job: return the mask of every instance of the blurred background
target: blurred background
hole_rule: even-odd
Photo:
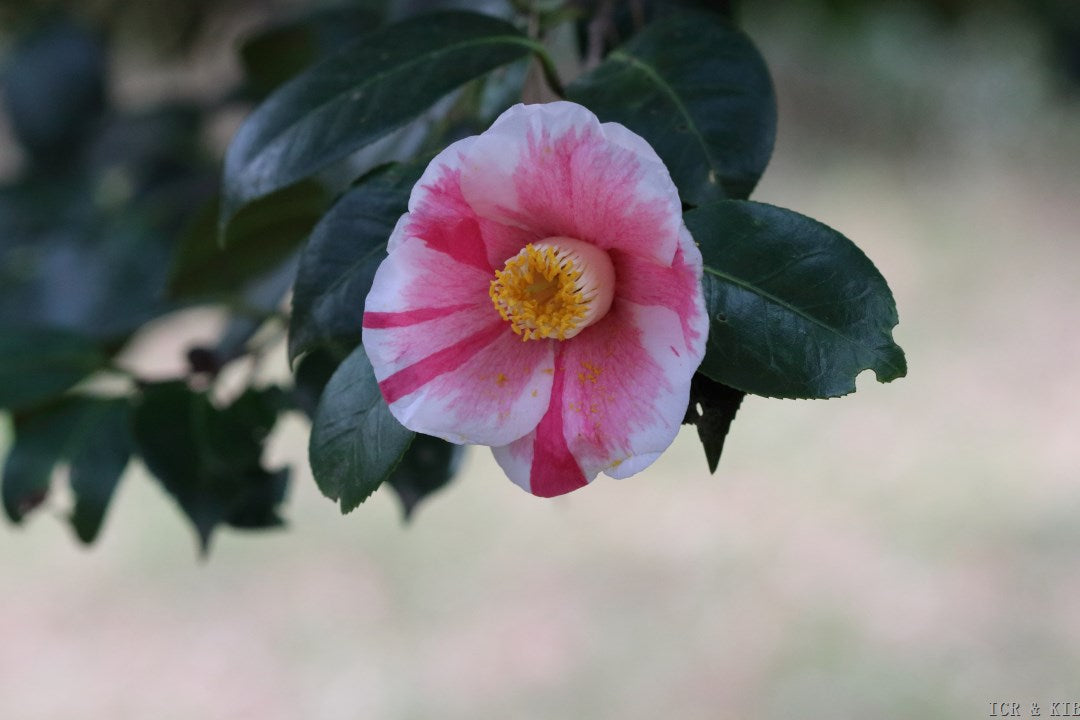
[[[186,521],[139,467],[128,468],[97,544],[77,546],[65,524],[63,492],[23,526],[0,528],[0,717],[16,720],[105,719],[577,718],[974,718],[991,716],[993,702],[1037,703],[1046,717],[1053,702],[1080,702],[1080,346],[1080,308],[1080,5],[1074,2],[833,2],[743,2],[736,17],[767,59],[777,87],[781,120],[774,157],[753,198],[798,210],[842,231],[868,253],[892,286],[902,318],[895,335],[909,356],[909,377],[885,386],[864,375],[854,396],[832,401],[745,400],[728,437],[718,473],[711,477],[691,427],[652,468],[625,482],[602,478],[588,489],[549,502],[530,497],[506,480],[484,448],[470,450],[458,480],[420,506],[409,525],[386,489],[345,518],[319,494],[306,467],[307,422],[292,416],[274,430],[268,466],[295,465],[284,530],[256,535],[223,530],[206,562],[199,561]],[[96,208],[135,204],[129,173],[109,173],[118,159],[168,183],[182,176],[193,198],[218,179],[215,162],[249,104],[221,95],[241,77],[238,40],[302,7],[299,3],[111,0],[64,3],[0,2],[0,56],[11,66],[44,13],[67,13],[58,42],[91,77],[100,62],[107,82],[64,91],[81,117],[116,126],[93,154]],[[69,188],[71,156],[47,134],[56,112],[20,130],[0,114],[0,178],[37,198]],[[130,354],[148,374],[181,372],[187,347],[216,340],[225,321],[214,306],[193,305],[142,332]],[[70,253],[55,261],[66,283],[92,282],[94,259]],[[2,79],[9,102],[52,80],[7,74]],[[283,344],[268,356],[263,373],[286,375]],[[177,125],[176,145],[165,144],[146,118]],[[159,268],[169,249],[149,247],[140,273]],[[178,224],[184,202],[153,220]],[[94,317],[111,317],[104,297]],[[109,39],[96,46],[82,28]]]

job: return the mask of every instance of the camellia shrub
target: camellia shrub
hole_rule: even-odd
[[[3,469],[3,510],[17,524],[41,506],[62,467],[75,500],[69,517],[79,539],[93,541],[124,468],[138,457],[192,522],[205,549],[216,527],[265,528],[279,525],[290,469],[263,466],[264,443],[282,412],[303,412],[311,418],[310,465],[320,490],[349,513],[385,482],[399,494],[406,512],[454,477],[464,444],[488,445],[508,478],[535,496],[551,497],[583,488],[601,474],[619,479],[642,472],[666,450],[683,424],[695,425],[710,472],[716,470],[727,432],[746,393],[773,398],[831,398],[853,392],[857,375],[868,368],[884,383],[906,374],[905,356],[891,337],[898,315],[885,279],[852,241],[814,219],[749,199],[770,158],[777,123],[775,95],[766,64],[722,3],[546,1],[413,13],[409,3],[372,2],[280,22],[247,39],[238,50],[247,76],[231,101],[252,107],[219,164],[192,144],[207,109],[170,107],[132,117],[109,107],[101,91],[102,44],[72,24],[52,25],[14,49],[8,75],[45,82],[8,84],[7,106],[29,158],[26,173],[0,195],[6,285],[0,288],[0,403],[12,418],[12,444]],[[231,318],[218,345],[188,348],[186,374],[166,381],[141,378],[119,359],[139,328],[180,308],[206,303],[223,306]],[[223,403],[215,389],[224,367],[274,350],[287,353],[294,382],[268,386],[252,380]],[[67,218],[41,208],[45,193],[64,193]],[[33,122],[42,105],[55,109],[52,125]],[[76,62],[82,74],[43,72]]]

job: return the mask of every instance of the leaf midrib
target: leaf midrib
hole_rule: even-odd
[[[502,43],[521,45],[530,50],[536,50],[536,44],[527,38],[510,35],[499,35],[461,42],[449,45],[422,56],[410,59],[403,63],[369,76],[361,83],[335,93],[329,98],[313,107],[299,119],[289,124],[262,143],[258,151],[244,160],[244,169],[241,174],[250,167],[254,158],[299,126],[303,125],[307,119],[340,101],[343,96],[350,95],[361,88],[368,88],[388,77],[408,70],[413,67],[468,47]]]
[[[720,166],[718,161],[713,155],[711,149],[689,110],[673,87],[667,82],[657,69],[643,60],[623,50],[615,50],[609,54],[609,58],[617,61],[621,61],[640,70],[666,95],[667,95],[681,115],[686,119],[688,126],[701,148],[711,170],[719,176]]]
[[[853,339],[832,326],[809,314],[800,308],[761,288],[737,277],[716,269],[708,265],[703,265],[703,271],[755,294],[784,308],[815,325],[824,329],[851,344],[865,349],[887,365],[891,369],[898,372],[902,370],[878,348],[869,346],[863,342]]]

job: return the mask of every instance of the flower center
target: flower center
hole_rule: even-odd
[[[518,254],[507,260],[503,269],[496,272],[490,286],[489,294],[500,316],[511,323],[511,329],[525,340],[549,338],[569,339],[599,320],[609,311],[613,297],[615,273],[610,259],[605,251],[591,244],[566,237],[551,237],[526,246]]]

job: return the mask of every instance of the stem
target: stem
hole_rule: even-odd
[[[279,320],[287,324],[289,319],[288,314],[281,310],[277,309],[268,309],[247,303],[242,300],[235,300],[226,305],[228,310],[239,317],[264,322],[273,319]]]
[[[533,52],[540,65],[545,80],[553,92],[561,98],[565,98],[565,89],[560,79],[553,59],[542,44],[533,40],[525,40],[524,42]]]
[[[588,45],[585,62],[586,72],[598,66],[603,58],[604,43],[613,31],[614,25],[613,17],[615,6],[614,0],[602,0],[587,28],[588,38]]]

